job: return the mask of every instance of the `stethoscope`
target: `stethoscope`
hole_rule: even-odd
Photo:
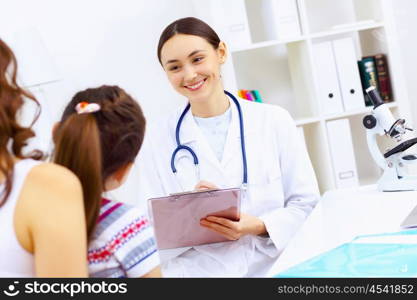
[[[181,144],[180,139],[180,130],[182,122],[185,116],[191,107],[189,102],[186,107],[182,113],[177,123],[176,128],[176,139],[177,147],[173,152],[171,158],[171,167],[172,171],[176,176],[177,170],[175,166],[175,157],[179,151],[184,150],[188,152],[193,158],[194,165],[196,169],[197,177],[200,178],[199,169],[199,161],[197,156],[195,152],[189,147]],[[245,191],[248,182],[247,175],[247,164],[245,143],[243,117],[241,107],[238,101],[235,96],[225,90],[224,93],[232,99],[236,106],[238,111],[239,116],[239,120],[241,141],[241,147],[243,167],[243,178],[242,187]]]

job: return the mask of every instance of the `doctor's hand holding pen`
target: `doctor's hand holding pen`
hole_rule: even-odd
[[[253,216],[241,213],[239,221],[233,221],[226,218],[219,217],[213,216],[209,216],[200,220],[200,225],[220,234],[230,240],[239,240],[242,236],[250,234],[253,235],[263,235],[267,234],[266,228],[264,222],[258,218]],[[217,189],[219,187],[209,182],[205,181],[201,181],[196,185],[195,190],[213,189]]]

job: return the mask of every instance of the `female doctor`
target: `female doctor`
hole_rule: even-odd
[[[142,204],[149,198],[163,196],[173,193],[214,186],[225,188],[242,186],[244,193],[241,205],[241,219],[237,222],[217,217],[209,217],[202,220],[199,224],[222,235],[231,241],[182,249],[162,265],[164,276],[171,277],[264,277],[267,272],[318,201],[318,190],[314,172],[305,149],[300,142],[295,125],[288,112],[277,106],[237,100],[235,96],[224,91],[220,73],[221,66],[227,58],[227,47],[209,25],[196,18],[184,18],[171,23],[162,33],[158,47],[158,58],[171,84],[176,91],[188,99],[187,105],[179,109],[168,118],[158,122],[156,127],[148,131],[143,152],[138,165],[141,169],[139,186]]]

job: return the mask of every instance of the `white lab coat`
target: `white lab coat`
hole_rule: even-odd
[[[277,106],[262,104],[239,100],[243,113],[248,171],[248,196],[242,200],[241,209],[244,213],[259,217],[265,224],[269,237],[247,235],[236,241],[199,246],[182,249],[162,265],[163,275],[170,277],[263,277],[316,204],[319,198],[319,194],[315,175],[305,147],[301,142],[293,120],[287,111]],[[176,162],[178,178],[171,172],[170,162],[172,153],[176,147],[175,130],[178,119],[184,107],[182,107],[167,119],[161,120],[147,132],[144,145],[138,158],[139,178],[139,205],[145,207],[147,199],[182,191],[182,189],[192,190],[198,181],[190,153],[181,150],[177,155]],[[198,156],[200,165],[200,179],[211,182],[222,188],[236,187],[241,185],[243,176],[238,110],[231,100],[232,117],[221,163],[217,159],[208,142],[195,122],[191,112],[188,112],[183,121],[180,132],[181,143],[192,148]]]

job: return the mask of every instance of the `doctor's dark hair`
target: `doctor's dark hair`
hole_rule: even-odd
[[[88,236],[90,238],[97,221],[102,200],[101,195],[105,187],[105,181],[117,171],[131,163],[133,163],[143,143],[146,123],[143,113],[138,103],[122,89],[117,86],[103,86],[96,88],[91,88],[77,93],[65,109],[60,121],[55,128],[53,138],[55,143],[54,162],[68,168],[78,176],[82,184]],[[81,102],[96,103],[102,108],[98,112],[78,114],[74,108]]]
[[[0,207],[5,203],[12,190],[13,180],[13,176],[14,158],[32,158],[37,160],[43,157],[41,151],[34,151],[26,156],[22,152],[23,147],[27,145],[27,140],[35,135],[31,128],[27,128],[20,125],[17,120],[16,114],[22,107],[25,98],[35,102],[38,108],[36,116],[32,123],[36,121],[40,113],[40,105],[33,95],[22,89],[17,83],[17,61],[12,51],[5,42],[0,39],[0,162],[0,174],[5,177],[5,184],[0,196]]]
[[[162,33],[159,40],[157,52],[159,62],[162,66],[161,57],[161,52],[164,45],[167,41],[177,34],[181,34],[198,36],[206,40],[210,44],[212,45],[214,49],[218,49],[219,45],[221,41],[217,34],[208,24],[201,20],[197,18],[191,17],[186,18],[178,19],[166,27]]]

